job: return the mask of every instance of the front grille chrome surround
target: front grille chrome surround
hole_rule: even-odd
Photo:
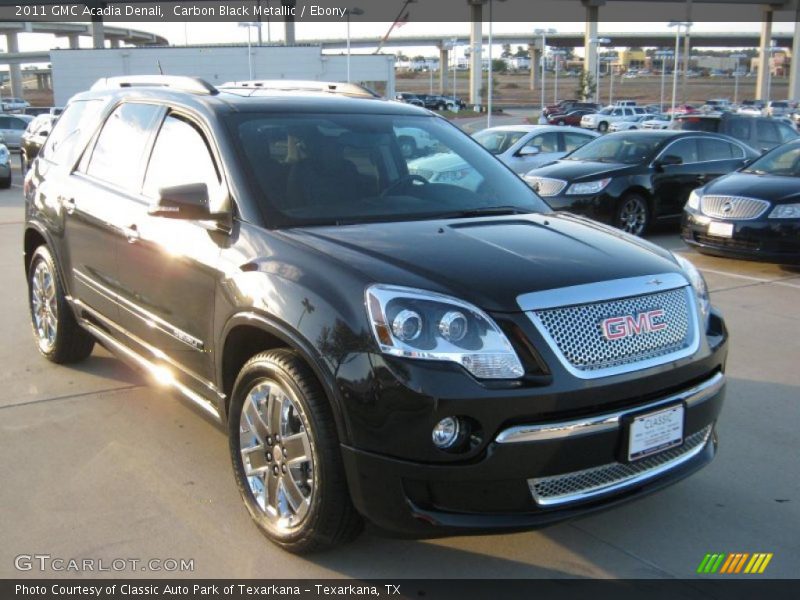
[[[664,473],[688,461],[699,454],[706,446],[712,433],[712,426],[710,425],[687,437],[682,445],[632,463],[610,463],[578,471],[527,480],[529,488],[536,504],[543,507],[553,507],[586,500],[635,485]]]
[[[539,196],[544,197],[556,196],[567,186],[567,181],[551,178],[532,176],[526,176],[525,180],[534,190]]]
[[[761,199],[738,196],[726,195],[705,195],[701,197],[700,206],[700,210],[705,215],[714,218],[736,220],[749,220],[756,219],[763,215],[771,206],[770,202]]]

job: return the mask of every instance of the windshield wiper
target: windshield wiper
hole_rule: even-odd
[[[535,211],[513,206],[495,206],[493,207],[483,207],[451,212],[438,215],[438,218],[457,218],[466,217],[489,216],[497,216],[517,214],[527,214]]]

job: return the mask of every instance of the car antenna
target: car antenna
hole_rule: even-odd
[[[157,59],[157,65],[160,75],[164,75],[164,74],[161,63],[160,64],[160,59]]]

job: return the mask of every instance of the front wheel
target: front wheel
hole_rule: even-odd
[[[258,354],[248,361],[241,371],[234,386],[229,417],[230,450],[236,482],[249,513],[263,533],[273,542],[290,552],[303,553],[325,549],[353,539],[361,532],[362,520],[350,501],[331,405],[314,374],[298,356],[289,350],[275,350]]]
[[[598,132],[603,133],[607,131],[609,126],[607,122],[600,122],[597,127]]]
[[[626,232],[637,236],[641,236],[645,234],[650,224],[650,210],[646,199],[637,194],[631,194],[624,197],[620,203],[616,213],[614,225]]]

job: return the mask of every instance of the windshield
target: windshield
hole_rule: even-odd
[[[757,174],[766,174],[782,176],[800,177],[800,146],[796,145],[781,146],[759,158],[745,168],[742,172]]]
[[[524,136],[527,132],[523,131],[491,130],[484,130],[473,135],[472,137],[493,154],[500,154],[506,151]]]
[[[595,139],[577,149],[567,156],[565,160],[586,161],[612,163],[634,164],[647,160],[655,151],[663,139],[661,136],[643,135],[637,132],[631,132],[637,135],[609,135]]]
[[[613,109],[612,107],[607,107],[602,109],[596,114],[605,115],[609,115],[612,113]]]
[[[256,185],[265,220],[270,226],[285,227],[460,217],[482,214],[506,214],[549,211],[547,205],[520,179],[465,134],[445,120],[436,117],[352,114],[304,114],[288,116],[265,113],[239,113],[228,116],[229,124],[251,179]]]

